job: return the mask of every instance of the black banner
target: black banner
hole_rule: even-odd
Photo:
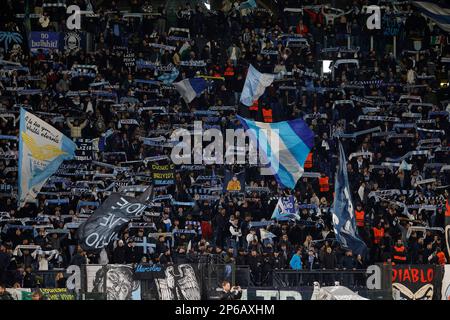
[[[123,62],[126,68],[127,67],[135,67],[136,65],[135,53],[128,53],[124,54],[123,58]]]
[[[392,267],[392,282],[393,296],[395,300],[432,300],[440,298],[441,284],[441,278],[442,276],[439,268],[434,265],[396,265]]]
[[[175,183],[175,165],[173,164],[162,164],[152,163],[151,166],[151,173],[154,184],[156,186],[171,185]]]
[[[133,217],[142,215],[144,210],[147,206],[144,202],[152,188],[151,188],[138,198],[132,198],[124,196],[118,193],[111,194],[105,201],[79,228],[77,233],[80,240],[80,245],[84,250],[98,252],[104,247],[108,245],[111,240],[115,239],[117,235],[122,229]]]
[[[77,148],[75,152],[75,159],[78,161],[84,162],[88,162],[93,160],[93,152],[92,141],[89,139],[76,139],[75,144],[76,142]]]
[[[39,290],[40,292],[46,300],[75,300],[75,294],[70,292],[67,288],[40,288]]]

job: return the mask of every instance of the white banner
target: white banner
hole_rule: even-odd
[[[450,264],[448,264],[444,266],[444,273],[442,281],[442,295],[441,293],[442,300],[450,300]]]

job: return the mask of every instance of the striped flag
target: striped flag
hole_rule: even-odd
[[[275,177],[278,183],[283,187],[293,189],[304,172],[304,164],[308,155],[314,144],[314,133],[302,119],[298,119],[273,123],[266,123],[258,122],[237,116],[255,146],[257,145],[260,153],[267,162],[269,170]]]
[[[432,1],[423,0],[419,1],[413,1],[413,3],[419,10],[423,14],[432,20],[441,28],[446,32],[450,32],[450,3],[447,1]]]
[[[247,0],[249,1],[242,2],[239,6],[239,10],[250,9],[256,8],[257,6],[256,1],[254,0]]]
[[[186,102],[186,103],[190,103],[193,99],[201,95],[201,94],[207,87],[207,81],[202,78],[189,78],[173,84],[175,88],[180,94]]]

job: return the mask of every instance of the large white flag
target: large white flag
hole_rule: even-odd
[[[250,64],[247,74],[243,89],[241,95],[240,102],[247,106],[251,106],[255,100],[259,99],[263,95],[265,88],[271,85],[274,80],[275,75],[271,74],[261,73]]]
[[[47,180],[59,167],[64,160],[69,160],[74,158],[77,146],[74,142],[52,126],[21,107],[20,116],[19,149],[19,163],[18,167],[19,181],[18,189],[19,193],[19,206],[22,207],[25,203],[34,199]]]

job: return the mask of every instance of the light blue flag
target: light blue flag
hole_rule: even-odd
[[[254,145],[258,147],[259,152],[267,167],[270,174],[274,175],[278,183],[283,187],[293,189],[304,172],[304,163],[314,144],[314,133],[302,119],[298,119],[273,123],[266,123],[258,122],[237,116]]]
[[[247,0],[249,1],[242,2],[239,6],[239,10],[248,9],[256,8],[257,6],[257,4],[255,0]]]
[[[31,201],[36,197],[42,187],[50,176],[57,171],[59,167],[64,160],[69,160],[75,157],[76,144],[70,139],[64,135],[55,128],[21,107],[20,114],[19,153],[19,164],[18,168],[19,182],[18,186],[19,200],[19,207],[22,207],[26,202]]]
[[[257,70],[250,64],[247,74],[243,89],[241,95],[240,102],[247,106],[251,106],[255,100],[262,96],[264,92],[266,87],[270,86],[274,80],[275,76],[274,74],[270,74],[262,73]]]
[[[158,77],[158,80],[163,82],[165,85],[169,85],[173,83],[177,78],[179,74],[179,73],[178,69],[174,68],[171,73],[165,73]]]
[[[295,206],[295,200],[293,196],[291,195],[292,196],[284,197],[280,197],[272,215],[271,219],[277,220],[280,221],[292,219],[300,220],[300,216],[298,215],[298,211]]]
[[[364,257],[367,250],[367,245],[359,238],[357,231],[356,220],[353,207],[347,173],[347,160],[341,143],[339,141],[340,161],[338,171],[336,175],[335,190],[335,196],[333,206],[333,211],[332,220],[335,234],[337,239],[343,248],[351,249],[356,254],[360,254]]]
[[[439,1],[441,2],[426,0],[422,0],[420,1],[413,1],[412,4],[416,6],[421,13],[425,15],[432,20],[442,29],[447,32],[450,32],[450,3],[447,1]]]

